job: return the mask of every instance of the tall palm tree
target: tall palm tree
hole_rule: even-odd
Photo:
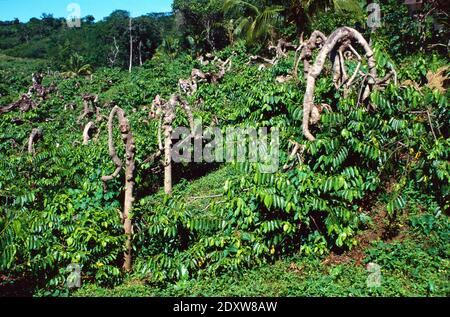
[[[236,21],[236,27],[234,31],[234,35],[245,35],[246,42],[250,44],[256,42],[257,40],[264,39],[274,30],[275,25],[279,18],[281,13],[285,9],[281,6],[271,6],[260,8],[248,2],[240,0],[225,0],[223,8],[225,13],[236,13],[240,15],[245,14]]]

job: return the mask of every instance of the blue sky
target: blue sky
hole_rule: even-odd
[[[81,16],[92,15],[96,18],[96,21],[100,20],[116,9],[121,9],[131,12],[131,16],[137,16],[153,12],[170,12],[173,0],[0,0],[0,21],[11,20],[18,17],[21,22],[26,22],[33,17],[39,17],[44,13],[48,13],[52,14],[56,17],[66,17],[70,14],[66,7],[71,3],[75,3],[79,5],[81,10]]]

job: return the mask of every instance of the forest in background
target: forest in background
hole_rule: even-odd
[[[139,65],[151,58],[159,46],[169,52],[188,51],[197,54],[220,50],[244,37],[254,51],[262,50],[267,41],[275,42],[280,38],[291,40],[297,39],[303,31],[309,33],[319,28],[324,33],[331,32],[334,25],[346,25],[354,27],[367,35],[371,31],[366,22],[368,14],[365,9],[370,2],[351,0],[314,1],[274,0],[228,1],[227,7],[221,0],[175,0],[172,13],[152,13],[132,19],[133,65]],[[93,67],[119,67],[128,68],[130,52],[129,12],[118,10],[113,12],[107,17],[99,21],[91,15],[81,18],[81,27],[69,27],[64,16],[59,18],[44,12],[40,18],[33,18],[26,22],[17,20],[0,22],[0,49],[4,54],[16,57],[44,59],[56,70],[76,70],[87,64]],[[445,0],[426,1],[423,8],[414,13],[415,5],[408,8],[408,14],[401,10],[383,15],[383,26],[377,32],[377,36],[390,37],[394,57],[402,51],[422,49],[431,49],[446,53],[446,41],[449,37],[448,18],[449,5]],[[398,4],[391,1],[380,1],[387,6]]]
[[[380,1],[381,25],[375,29],[367,27],[366,1],[344,0],[323,1],[265,0],[174,0],[173,13],[156,13],[130,19],[129,13],[118,10],[99,22],[92,15],[82,18],[81,28],[68,28],[65,20],[45,14],[28,22],[12,21],[0,22],[0,294],[51,296],[219,296],[449,296],[449,164],[448,47],[448,2],[434,0],[408,6],[394,0]],[[167,165],[158,136],[163,127],[155,117],[166,120],[165,109],[176,109],[169,127],[190,126],[190,118],[202,119],[207,127],[277,127],[280,131],[280,170],[273,174],[260,173],[258,163],[172,163],[171,188],[167,190]],[[370,43],[380,86],[363,99],[361,92],[370,85],[369,71],[374,70],[364,52],[343,57],[341,67],[359,76],[339,83],[332,63],[326,62],[314,89],[316,118],[308,123],[316,141],[308,139],[303,120],[309,61],[314,62],[330,35],[343,26],[351,27]],[[383,283],[369,288],[366,282],[374,263],[381,268]],[[67,289],[75,265],[81,266],[82,289]],[[316,30],[325,34],[325,41],[309,41]],[[120,165],[111,153],[111,137],[115,142]],[[118,112],[121,134],[110,122]],[[105,184],[104,178],[116,169],[117,175]],[[311,54],[302,53],[311,44]],[[121,146],[126,134],[126,149]]]

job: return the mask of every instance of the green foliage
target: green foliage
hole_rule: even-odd
[[[3,105],[15,101],[21,93],[27,92],[27,87],[31,86],[31,78],[30,74],[34,71],[39,70],[47,70],[47,65],[46,61],[37,59],[31,60],[27,59],[15,58],[0,54],[0,104]]]
[[[247,43],[251,44],[260,39],[265,39],[272,32],[274,32],[274,28],[280,18],[280,14],[283,10],[283,6],[268,6],[261,8],[259,8],[251,3],[239,0],[225,0],[223,8],[224,12],[239,17],[236,21],[236,27],[234,30],[234,34],[238,36],[243,35],[247,42]],[[251,15],[246,16],[247,13]]]
[[[448,246],[449,222],[445,215],[436,215],[432,207],[419,211],[420,203],[415,202],[411,207],[412,215],[408,218],[411,225],[411,236],[390,243],[383,241],[374,241],[372,246],[366,249],[364,263],[375,263],[381,266],[381,287],[368,287],[367,282],[369,272],[363,265],[357,266],[353,261],[330,265],[325,264],[322,257],[301,255],[301,256],[286,257],[276,262],[213,277],[190,278],[163,286],[141,282],[131,279],[120,286],[113,289],[102,288],[92,284],[82,287],[74,296],[245,296],[267,296],[271,297],[294,296],[350,296],[355,297],[378,296],[447,296],[449,291],[447,278],[449,269]],[[419,199],[433,205],[433,199],[424,195]]]
[[[449,22],[443,22],[442,18],[447,10],[444,4],[437,2],[428,2],[424,3],[423,7],[415,12],[409,12],[407,5],[399,5],[397,1],[393,0],[379,2],[381,11],[383,16],[382,21],[382,26],[376,30],[375,37],[389,41],[389,47],[393,55],[397,59],[401,59],[412,52],[423,51],[431,51],[435,49],[441,50],[445,55],[447,52],[447,43],[449,28],[445,24]],[[418,17],[422,15],[423,19]]]
[[[395,221],[399,213],[405,210],[408,199],[406,192],[413,182],[417,189],[436,193],[435,199],[441,202],[441,208],[446,208],[448,201],[447,173],[449,168],[444,162],[448,154],[440,143],[447,142],[444,134],[436,141],[427,120],[417,120],[417,111],[433,108],[434,130],[449,120],[443,109],[447,107],[443,96],[429,91],[423,94],[391,85],[386,90],[373,93],[372,102],[377,108],[376,112],[357,106],[353,98],[337,100],[337,96],[329,96],[329,79],[319,80],[318,90],[328,98],[317,101],[335,104],[336,112],[323,114],[317,129],[318,140],[313,143],[304,141],[300,130],[301,113],[296,105],[301,104],[302,94],[293,84],[279,85],[274,82],[273,77],[283,72],[286,66],[282,63],[272,69],[260,72],[254,67],[246,67],[237,47],[235,64],[237,76],[226,76],[218,89],[213,86],[201,86],[196,96],[206,101],[200,110],[214,112],[229,123],[242,126],[269,125],[280,127],[282,139],[293,138],[305,147],[304,162],[291,171],[267,175],[260,173],[257,165],[246,164],[239,166],[240,177],[225,182],[224,199],[218,205],[213,202],[208,214],[199,216],[183,202],[182,196],[176,194],[171,198],[158,197],[159,204],[141,200],[145,222],[149,229],[145,239],[151,246],[140,269],[143,275],[153,281],[185,280],[190,277],[215,275],[273,261],[281,255],[296,253],[323,255],[331,249],[351,249],[357,244],[356,237],[360,227],[368,221],[365,211],[373,196],[382,191],[385,182],[394,182],[393,187],[386,191],[386,209],[391,221]],[[377,58],[383,66],[394,65],[387,54],[377,50]],[[424,157],[435,146],[439,147],[435,157]],[[398,77],[403,80],[410,70],[404,67]]]
[[[214,51],[218,48],[225,46],[226,40],[223,36],[223,27],[220,22],[223,20],[222,1],[218,0],[174,0],[173,5],[173,10],[175,14],[175,25],[178,30],[177,36],[183,43],[184,47],[192,46],[192,40],[197,43],[201,43],[199,50],[205,49]]]
[[[55,18],[51,15],[45,15],[39,19],[34,18],[26,23],[16,21],[18,23],[0,22],[0,47],[7,55],[26,58],[41,58],[51,60],[52,67],[59,70],[70,71],[77,74],[82,65],[90,65],[94,67],[108,66],[121,67],[128,67],[129,59],[129,13],[121,10],[116,10],[103,20],[93,23],[94,18],[89,16],[82,19],[80,28],[68,28],[64,18]],[[144,62],[153,56],[158,46],[162,43],[163,35],[171,33],[173,17],[166,13],[153,13],[132,19],[133,46],[135,53],[133,57],[133,65],[139,65],[141,60]],[[83,64],[79,65],[81,59]]]
[[[210,22],[224,20],[221,1],[175,1],[176,17],[159,16],[135,19],[136,40],[144,42],[147,52],[142,67],[136,67],[131,74],[119,68],[126,65],[127,13],[119,10],[99,23],[88,22],[81,30],[51,32],[59,27],[57,21],[48,16],[22,24],[8,24],[0,37],[8,39],[3,45],[17,49],[19,27],[32,28],[33,49],[49,39],[60,46],[51,57],[52,65],[82,75],[89,74],[87,65],[106,66],[109,47],[98,45],[116,38],[122,50],[115,68],[98,68],[89,76],[63,76],[48,71],[44,84],[56,83],[59,91],[26,113],[15,111],[0,115],[0,271],[13,280],[23,277],[35,282],[41,296],[64,295],[70,263],[81,264],[83,282],[112,286],[126,279],[130,288],[123,285],[118,294],[128,295],[139,293],[166,295],[176,294],[223,295],[445,295],[449,289],[444,277],[448,274],[448,220],[450,171],[448,92],[439,92],[428,85],[427,74],[449,63],[438,53],[426,54],[409,51],[409,35],[401,30],[399,38],[389,29],[379,31],[372,38],[379,75],[384,76],[391,68],[396,69],[399,84],[372,92],[369,107],[357,103],[357,89],[344,98],[335,90],[330,75],[317,78],[315,102],[331,104],[333,111],[322,113],[319,123],[310,128],[317,137],[315,142],[306,142],[301,131],[304,79],[278,84],[274,78],[292,71],[293,54],[271,68],[259,70],[257,65],[247,65],[249,50],[241,40],[215,54],[224,60],[232,55],[232,68],[218,84],[201,83],[197,92],[188,99],[196,117],[208,123],[216,119],[224,130],[228,127],[275,127],[280,130],[281,146],[280,169],[274,174],[261,174],[259,164],[234,164],[211,172],[217,165],[184,163],[174,166],[176,184],[173,196],[167,197],[159,189],[162,179],[159,163],[145,160],[157,150],[157,122],[148,119],[149,106],[157,93],[166,98],[178,90],[178,79],[189,78],[193,67],[215,72],[215,65],[200,65],[193,56],[198,51],[222,47],[233,38],[216,40],[226,26]],[[125,239],[118,214],[124,189],[121,177],[102,188],[101,176],[110,174],[114,167],[108,155],[105,119],[97,124],[101,134],[86,146],[80,145],[82,130],[88,119],[78,122],[84,93],[98,94],[101,114],[107,116],[110,102],[116,102],[126,111],[136,143],[136,200],[132,209],[134,273],[126,278],[120,270]],[[318,262],[331,251],[345,251],[357,247],[359,232],[374,221],[370,218],[375,202],[382,204],[389,225],[410,226],[411,236],[404,243],[380,241],[367,251],[366,262],[373,261],[385,268],[386,282],[381,289],[367,289],[365,269],[341,265],[321,267]],[[31,86],[30,73],[48,68],[45,61],[13,58],[0,55],[0,104],[7,104],[15,100]],[[251,28],[266,31],[274,27],[273,14],[263,14],[279,2],[251,1],[249,7],[256,5],[258,12],[247,15]],[[331,12],[319,13],[310,26],[329,33],[342,23],[342,17],[329,19]],[[27,155],[24,151],[31,128],[42,128],[44,135],[35,145],[36,156]],[[156,30],[170,30],[180,13],[184,16],[186,44],[175,31],[165,38]],[[385,6],[390,19],[399,18],[405,27],[409,18],[390,4]],[[295,141],[304,148],[300,159],[289,157],[288,141]],[[302,273],[288,271],[292,262],[303,269]],[[85,292],[110,293],[91,285]],[[154,288],[150,291],[141,283],[133,283],[133,278],[147,282]],[[72,50],[85,36],[89,40],[77,50]],[[243,285],[257,280],[258,289]],[[420,199],[429,207],[421,214]],[[69,103],[76,104],[75,110],[63,109]],[[421,90],[408,86],[407,81],[416,83]],[[176,125],[186,125],[185,119],[176,119]],[[288,29],[284,35],[292,37],[294,30]],[[243,7],[236,5],[241,12],[248,13]],[[359,16],[350,21],[357,25]],[[124,156],[121,146],[117,155]],[[258,46],[250,53],[258,53]],[[234,284],[228,287],[230,277]]]

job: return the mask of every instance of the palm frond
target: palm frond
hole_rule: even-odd
[[[236,28],[234,30],[234,35],[239,36],[243,33],[248,29],[251,23],[248,17],[243,17],[239,19],[238,19]]]
[[[235,10],[236,10],[240,8],[246,7],[252,10],[255,14],[259,14],[259,8],[254,5],[245,1],[239,0],[225,0],[223,6],[223,8],[224,12],[228,13],[232,13],[234,9]]]
[[[338,12],[342,12],[351,13],[360,16],[364,14],[362,9],[358,0],[333,0],[333,4],[336,11]]]
[[[263,36],[265,34],[267,34],[267,32],[273,24],[279,17],[279,13],[283,11],[283,7],[277,6],[274,6],[267,8],[259,15],[255,21],[256,21],[256,28],[254,31],[254,36],[255,38],[259,38]]]

